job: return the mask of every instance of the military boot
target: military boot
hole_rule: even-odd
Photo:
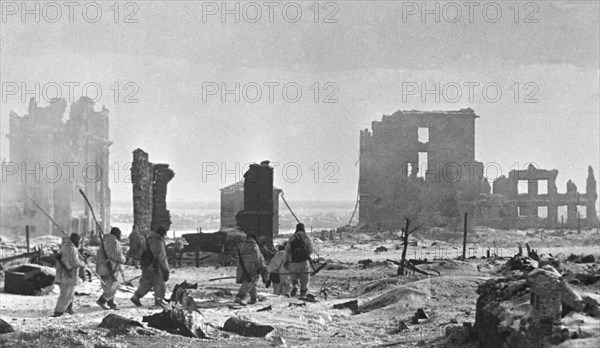
[[[100,296],[100,297],[96,302],[100,307],[106,310],[109,310],[109,307],[107,305],[107,300],[102,296]]]

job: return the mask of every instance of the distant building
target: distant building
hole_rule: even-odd
[[[2,182],[2,226],[7,229],[20,230],[27,224],[34,227],[36,234],[52,233],[60,235],[48,218],[30,203],[28,196],[47,211],[66,233],[76,232],[84,233],[96,228],[91,214],[78,190],[82,189],[87,196],[102,227],[106,232],[110,225],[109,148],[112,143],[108,138],[109,128],[108,110],[104,107],[99,111],[94,111],[94,103],[84,97],[71,105],[68,120],[62,121],[67,105],[65,99],[57,99],[46,107],[39,107],[32,97],[30,101],[27,115],[20,116],[11,111],[9,123],[9,159],[3,163],[3,171],[12,172],[15,168],[17,173],[6,176],[6,182]]]
[[[523,170],[511,170],[507,177],[503,175],[494,180],[492,186],[483,175],[483,163],[475,161],[475,121],[478,117],[471,108],[454,111],[399,111],[390,116],[383,116],[382,120],[372,122],[372,132],[367,129],[360,131],[359,208],[359,218],[361,225],[371,228],[386,229],[398,229],[404,226],[404,216],[429,226],[462,225],[462,215],[466,212],[470,221],[469,225],[484,225],[499,228],[560,227],[597,226],[598,218],[595,206],[597,198],[596,182],[591,166],[588,171],[586,193],[579,193],[575,184],[568,180],[566,193],[558,193],[555,182],[558,171],[529,167]]]

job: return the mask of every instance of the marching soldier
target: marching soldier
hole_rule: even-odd
[[[298,288],[298,280],[300,283],[300,293],[301,297],[305,297],[308,292],[310,265],[310,256],[313,252],[313,248],[312,243],[305,231],[304,224],[298,223],[296,227],[296,231],[292,237],[288,241],[286,249],[286,260],[285,265],[289,272],[292,285],[291,296],[293,297],[297,294]]]
[[[236,278],[236,283],[241,285],[236,297],[235,302],[241,305],[254,304],[258,302],[256,286],[260,275],[265,281],[268,277],[268,272],[266,267],[264,258],[260,251],[258,244],[256,240],[256,235],[250,233],[243,243],[241,249],[238,249],[238,262]],[[243,299],[249,294],[250,296],[250,302],[246,303]]]
[[[80,279],[78,275],[79,270],[85,268],[85,263],[81,258],[77,249],[79,245],[81,237],[78,233],[73,233],[67,238],[63,238],[60,251],[60,256],[57,260],[56,265],[56,274],[54,283],[59,285],[60,292],[54,312],[53,318],[62,316],[65,312],[72,315],[76,313],[73,309],[73,303],[76,286],[79,284]]]
[[[146,295],[152,289],[154,289],[155,302],[155,306],[165,307],[164,297],[166,290],[165,283],[169,280],[170,270],[167,260],[166,247],[165,243],[166,229],[160,225],[153,234],[147,238],[147,242],[140,258],[140,265],[142,269],[142,276],[140,280],[140,284],[134,295],[129,299],[137,306],[142,306],[140,299]]]
[[[118,288],[119,284],[116,274],[120,271],[121,264],[125,263],[125,258],[121,249],[121,232],[119,228],[113,227],[108,235],[104,237],[103,244],[99,249],[97,253],[96,271],[103,281],[103,293],[96,303],[101,307],[107,309],[119,310],[118,306],[114,302],[114,298]]]

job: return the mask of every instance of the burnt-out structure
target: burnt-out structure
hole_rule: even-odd
[[[273,167],[270,166],[268,161],[264,161],[259,164],[251,164],[249,170],[244,174],[243,189],[243,195],[244,209],[236,214],[237,226],[247,234],[253,234],[257,235],[260,241],[265,244],[272,245],[274,232],[274,221],[276,214],[274,212],[274,200],[279,198],[274,192],[273,183]]]
[[[565,193],[559,193],[556,184],[558,170],[547,170],[536,168],[532,164],[525,170],[510,170],[508,177],[502,176],[493,181],[492,189],[489,185],[481,191],[479,198],[472,202],[464,202],[465,206],[469,207],[473,210],[476,224],[500,228],[518,228],[539,227],[550,228],[563,227],[572,228],[588,226],[595,226],[598,222],[595,206],[597,198],[595,177],[591,165],[588,169],[588,175],[585,193],[579,193],[575,184],[570,179],[567,183]]]
[[[243,180],[221,189],[221,203],[220,218],[221,230],[237,227],[237,223],[236,216],[240,211],[244,210],[244,182]],[[281,190],[274,187],[273,190],[273,234],[274,236],[278,235],[279,225],[279,197]]]
[[[474,147],[475,121],[478,116],[470,108],[458,111],[399,111],[390,116],[383,116],[382,121],[372,121],[372,132],[367,129],[360,132],[359,222],[372,228],[387,229],[400,228],[404,223],[404,217],[424,219],[428,218],[441,219],[460,216],[458,197],[469,197],[477,193],[483,174],[482,165],[474,160]]]
[[[133,161],[131,169],[131,174],[133,190],[133,199],[134,223],[132,233],[133,235],[146,234],[155,230],[159,225],[169,230],[171,225],[171,216],[166,204],[167,185],[174,176],[174,172],[170,169],[168,164],[155,164],[149,161],[149,155],[141,149],[137,149],[133,151]]]
[[[53,233],[59,235],[47,217],[37,212],[27,197],[31,198],[52,216],[67,234],[72,232],[85,233],[96,228],[91,213],[78,191],[81,188],[86,194],[103,229],[108,229],[110,225],[109,150],[110,144],[108,110],[104,107],[99,111],[94,111],[94,102],[83,97],[70,106],[68,119],[64,122],[63,118],[68,103],[63,99],[55,99],[46,107],[39,107],[33,98],[30,101],[27,115],[21,116],[11,111],[9,123],[9,159],[3,163],[3,173],[10,174],[2,184],[2,224],[4,228],[20,230],[25,225],[33,226],[36,234]]]
[[[471,108],[454,111],[399,111],[390,116],[383,116],[382,120],[372,122],[372,131],[365,129],[360,132],[359,215],[360,223],[367,228],[386,229],[400,229],[403,225],[404,217],[418,220],[422,224],[433,226],[462,225],[462,214],[467,213],[471,225],[476,224],[501,228],[558,227],[595,226],[598,222],[595,206],[597,198],[595,177],[590,166],[585,194],[578,193],[575,185],[569,180],[566,193],[558,193],[555,183],[558,171],[537,169],[531,166],[525,170],[512,170],[508,177],[500,176],[491,185],[483,176],[483,164],[475,160],[475,121],[478,117]],[[523,193],[519,190],[520,186],[526,187]]]

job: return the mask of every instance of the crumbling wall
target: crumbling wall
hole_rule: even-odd
[[[33,97],[29,103],[28,114],[21,116],[11,111],[9,123],[9,165],[16,165],[19,173],[8,177],[2,188],[2,224],[6,229],[21,228],[27,224],[31,226],[30,230],[35,234],[44,234],[49,233],[60,234],[46,217],[35,209],[29,201],[27,195],[35,200],[67,233],[74,232],[84,233],[96,228],[91,215],[78,191],[82,189],[88,197],[103,229],[107,229],[110,225],[109,150],[111,143],[108,138],[108,110],[104,107],[99,111],[94,111],[94,102],[83,97],[71,105],[68,119],[64,123],[63,118],[67,105],[65,99],[56,99],[46,107],[39,107]]]
[[[174,173],[167,164],[155,164],[149,161],[149,155],[141,149],[137,149],[133,151],[133,160],[131,171],[133,198],[134,222],[132,234],[147,234],[151,231],[154,231],[158,226],[162,226],[169,230],[171,225],[170,212],[167,208],[166,204],[167,184],[174,177]]]

